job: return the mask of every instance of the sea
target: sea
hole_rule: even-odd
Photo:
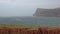
[[[21,26],[19,25],[24,26],[54,26],[52,27],[56,26],[59,27],[60,25],[60,17],[43,17],[31,16],[27,16],[23,17],[0,17],[0,24],[13,24],[17,25]]]

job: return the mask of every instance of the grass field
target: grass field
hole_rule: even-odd
[[[29,26],[24,26],[12,25],[0,24],[0,34],[60,34],[60,28],[58,27],[41,27]]]
[[[37,26],[23,26],[13,25],[1,24],[0,23],[0,28],[35,28]]]

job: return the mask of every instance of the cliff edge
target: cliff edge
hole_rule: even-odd
[[[34,15],[32,16],[42,16],[53,17],[60,17],[60,8],[51,9],[47,9],[37,8],[37,9]]]

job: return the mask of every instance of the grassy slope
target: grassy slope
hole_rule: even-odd
[[[22,26],[14,25],[4,24],[0,24],[0,28],[60,28],[60,27],[42,27],[30,26]]]
[[[13,25],[1,24],[0,23],[0,28],[35,28],[35,26],[23,26]]]

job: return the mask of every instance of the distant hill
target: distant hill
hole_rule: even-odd
[[[34,15],[32,16],[43,16],[54,17],[60,17],[60,8],[51,9],[47,9],[37,8],[37,9]]]

